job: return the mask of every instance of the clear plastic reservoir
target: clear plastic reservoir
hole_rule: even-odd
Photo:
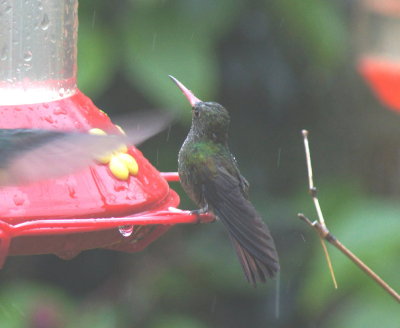
[[[52,101],[68,97],[75,93],[76,87],[77,26],[78,22],[77,11],[78,4],[77,0],[1,0],[0,5],[0,105],[26,104]]]

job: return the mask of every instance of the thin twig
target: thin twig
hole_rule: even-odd
[[[322,226],[325,226],[325,222],[319,202],[317,195],[317,189],[315,185],[314,186],[311,158],[308,137],[308,133],[310,133],[306,130],[302,130],[302,135],[303,135],[307,167],[308,174],[309,188],[309,192],[313,200],[317,213],[319,221]]]
[[[319,222],[322,227],[326,228],[325,222],[319,202],[317,195],[317,189],[315,185],[314,186],[311,158],[309,145],[308,138],[308,130],[302,130],[302,132],[304,143],[306,158],[308,176],[309,186],[309,192],[313,200],[316,209]],[[331,276],[335,289],[339,288],[338,287],[333,268],[331,260],[327,249],[322,237],[320,235],[320,240],[325,256],[327,263]]]
[[[339,288],[338,287],[337,281],[335,275],[333,268],[332,262],[329,255],[328,250],[324,241],[321,237],[319,238],[323,249],[327,263],[329,271],[330,272],[332,281],[335,289]]]
[[[314,184],[313,180],[313,176],[308,138],[308,131],[303,129],[302,133],[304,140],[308,174],[309,186],[309,191],[312,197],[317,213],[319,221],[312,222],[303,214],[298,214],[299,218],[303,220],[311,226],[318,232],[321,242],[324,247],[324,250],[332,275],[333,273],[329,256],[327,252],[325,244],[322,239],[326,240],[338,249],[375,281],[385,290],[400,303],[400,295],[362,261],[348,249],[334,236],[330,232],[326,226],[319,203],[317,196],[317,189]]]
[[[312,227],[318,232],[319,236],[327,241],[338,249],[369,276],[378,284],[388,293],[400,303],[400,295],[392,288],[360,259],[340,242],[327,228],[326,226],[324,227],[317,221],[312,222],[303,214],[299,213],[298,217],[304,221]]]

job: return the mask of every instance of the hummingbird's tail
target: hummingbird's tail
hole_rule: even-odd
[[[277,262],[273,261],[271,264],[269,260],[267,263],[260,261],[249,253],[245,248],[241,246],[239,242],[235,239],[231,237],[231,240],[236,252],[240,262],[246,278],[251,285],[256,286],[257,283],[262,282],[266,282],[267,278],[273,278],[279,270],[279,264],[277,268]]]
[[[268,228],[252,204],[247,198],[246,191],[241,180],[226,169],[224,163],[217,163],[217,165],[206,165],[198,166],[196,174],[197,178],[201,181],[204,201],[210,209],[221,221],[227,229],[247,279],[253,286],[260,282],[264,282],[269,278],[273,278],[280,269],[278,257],[274,242]],[[217,168],[213,172],[210,167]]]
[[[220,203],[213,210],[217,217],[223,222],[227,229],[231,240],[241,264],[245,275],[248,281],[254,286],[260,282],[264,282],[269,278],[273,278],[280,269],[278,257],[274,242],[268,228],[264,223],[252,204],[246,199],[242,198],[233,203],[225,202]]]

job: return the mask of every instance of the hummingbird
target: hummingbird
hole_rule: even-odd
[[[139,144],[165,129],[173,118],[166,113],[147,111],[123,116],[116,119],[124,122],[130,128],[123,134],[96,135],[77,131],[64,131],[40,129],[0,129],[0,187],[14,185],[23,185],[42,180],[63,176],[95,163],[97,159],[118,150],[123,144]]]
[[[0,129],[0,186],[19,185],[28,184],[37,181],[66,175],[91,164],[97,158],[99,158],[115,150],[126,141],[126,137],[122,135],[92,135],[88,133],[68,131],[62,131],[39,129]]]
[[[277,253],[274,242],[268,228],[248,198],[249,184],[240,173],[237,163],[228,146],[228,132],[230,121],[230,117],[227,110],[221,105],[215,102],[204,102],[195,97],[193,93],[174,77],[170,75],[171,78],[187,98],[192,108],[192,121],[190,130],[179,152],[178,159],[178,171],[182,187],[187,194],[200,208],[197,213],[211,212],[218,219],[222,222],[226,229],[240,262],[247,281],[254,286],[259,283],[275,276],[280,269]]]

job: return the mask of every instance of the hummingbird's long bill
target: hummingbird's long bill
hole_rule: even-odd
[[[171,75],[168,75],[183,93],[186,97],[193,108],[197,103],[201,102],[201,100],[196,97],[191,91],[192,90],[187,89],[181,82]]]

